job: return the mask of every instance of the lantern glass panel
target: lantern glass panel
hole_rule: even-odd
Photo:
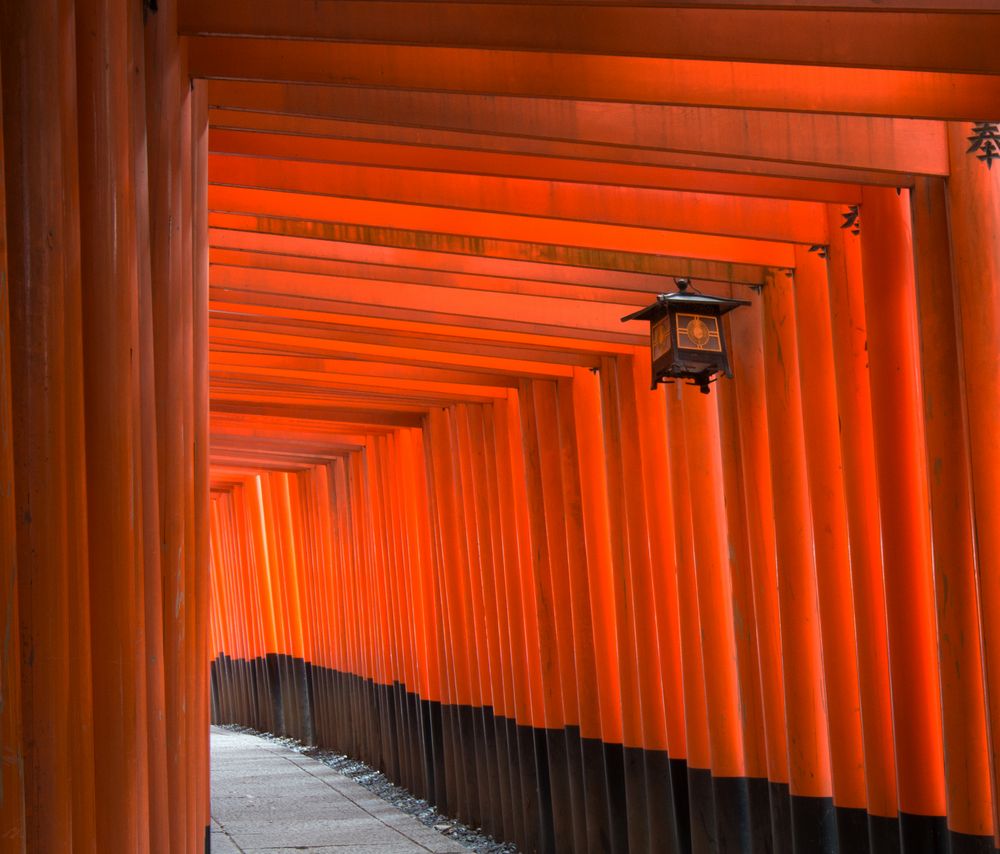
[[[652,324],[651,329],[651,354],[654,361],[666,355],[671,350],[672,345],[670,315],[668,312]]]

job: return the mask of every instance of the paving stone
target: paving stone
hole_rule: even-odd
[[[256,824],[266,822],[282,822],[285,818],[286,807],[279,803],[258,799],[246,800],[231,798],[213,801],[216,818],[226,825]],[[296,817],[306,821],[350,819],[368,816],[364,811],[352,804],[331,804],[328,796],[318,797],[310,796],[296,804]]]
[[[212,728],[212,854],[275,854],[313,852],[320,854],[457,854],[469,849],[427,827],[323,763],[251,735]]]
[[[235,843],[223,832],[213,832],[211,835],[211,854],[240,854],[240,849],[236,847]]]
[[[415,848],[411,845],[401,844],[385,845],[381,844],[371,845],[350,844],[346,846],[294,847],[268,848],[249,848],[243,849],[249,854],[301,854],[343,854],[410,854],[415,851],[426,852],[424,848]]]

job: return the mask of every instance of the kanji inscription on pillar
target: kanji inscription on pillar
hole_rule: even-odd
[[[860,219],[860,205],[854,204],[848,207],[848,212],[841,215],[845,221],[841,225],[841,229],[849,229],[851,234],[855,235],[859,235],[861,226]]]
[[[972,133],[968,138],[970,146],[966,153],[977,153],[976,157],[991,169],[993,160],[1000,158],[1000,122],[975,122],[972,127]]]

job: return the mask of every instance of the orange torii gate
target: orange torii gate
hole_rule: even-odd
[[[0,197],[0,610],[5,640],[0,675],[0,852],[192,852],[206,848],[209,718],[284,734],[360,756],[444,810],[530,852],[966,854],[1000,847],[1000,528],[1000,167],[999,11],[994,0],[909,0],[608,2],[413,0],[39,0],[0,8],[3,192]],[[706,396],[679,384],[650,391],[646,326],[619,322],[680,278],[701,292],[752,301],[724,321],[736,373]]]

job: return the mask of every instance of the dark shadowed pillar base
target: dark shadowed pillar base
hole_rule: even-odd
[[[688,766],[687,772],[691,842],[693,854],[715,854],[717,847],[715,816],[714,789],[709,771]]]
[[[812,854],[838,854],[836,817],[832,798],[796,796],[792,795],[791,800],[792,830],[795,854],[803,854],[808,851]]]
[[[945,819],[941,817],[932,817],[909,814],[901,812],[899,818],[899,831],[902,854],[949,854],[949,835]]]
[[[860,854],[869,854],[870,850],[868,832],[867,812],[863,809],[836,807],[836,820],[838,839],[838,848],[841,853],[848,851],[856,851]]]
[[[749,791],[746,778],[716,777],[713,781],[713,790],[718,848],[720,852],[750,851],[750,810]]]
[[[623,747],[624,771],[627,828],[630,852],[648,852],[650,848],[649,825],[649,805],[647,795],[644,751],[640,748]]]
[[[665,751],[647,750],[644,754],[644,758],[647,800],[649,807],[648,819],[650,851],[656,854],[689,854],[682,849],[678,833],[671,763],[669,756]],[[685,783],[685,802],[686,800],[686,781]]]
[[[748,778],[747,782],[750,820],[750,851],[754,854],[775,854],[775,848],[772,837],[772,825],[769,786],[767,779],[757,778]]]
[[[791,800],[788,783],[769,783],[770,811],[772,827],[772,836],[775,854],[794,854],[793,845],[792,828]]]

